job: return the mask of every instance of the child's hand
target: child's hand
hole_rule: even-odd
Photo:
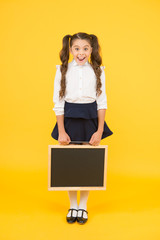
[[[66,132],[62,132],[64,133],[60,133],[58,139],[59,144],[66,145],[68,145],[71,140],[69,136]]]
[[[102,133],[103,132],[97,131],[92,135],[92,136],[89,142],[90,144],[95,146],[99,145],[100,141],[101,141]]]

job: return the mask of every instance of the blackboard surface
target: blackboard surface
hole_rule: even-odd
[[[104,188],[106,177],[105,179],[106,167],[106,146],[97,147],[93,147],[81,145],[73,145],[69,147],[66,146],[50,145],[49,152],[50,150],[49,163],[50,161],[49,168],[49,190],[64,189],[64,191],[68,187],[75,190],[77,188],[82,189],[87,188],[93,189],[94,187],[97,188],[106,189]]]
[[[104,160],[104,149],[75,149],[60,149],[52,148],[51,159],[51,187],[77,186],[103,186]]]

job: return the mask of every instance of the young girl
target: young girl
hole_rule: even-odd
[[[51,136],[61,144],[65,145],[74,143],[83,144],[87,143],[94,146],[98,146],[101,140],[113,134],[105,121],[105,112],[107,108],[107,99],[105,89],[105,75],[104,68],[102,65],[102,59],[100,55],[100,48],[97,37],[94,35],[80,32],[72,36],[68,35],[64,36],[63,41],[63,46],[60,52],[61,65],[56,65],[57,70],[54,82],[54,94],[53,98],[54,106],[53,110],[55,111],[57,121],[52,131]],[[88,220],[87,203],[89,191],[80,191],[80,205],[77,204],[77,191],[68,191],[70,202],[70,208],[66,217],[68,223],[72,223],[76,221],[80,224],[84,224]],[[69,53],[73,54],[73,59],[69,64]]]

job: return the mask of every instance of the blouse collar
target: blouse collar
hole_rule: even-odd
[[[89,64],[88,60],[84,65],[77,65],[79,64],[75,61],[74,57],[73,60],[70,62],[74,65],[72,66],[80,66],[89,65]]]

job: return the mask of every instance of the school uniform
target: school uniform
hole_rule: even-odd
[[[101,78],[102,86],[101,88],[102,92],[100,96],[96,96],[96,76],[93,69],[88,61],[82,66],[78,65],[74,58],[68,65],[66,76],[66,93],[64,97],[59,100],[59,95],[61,76],[60,65],[56,65],[57,69],[54,82],[54,91],[53,98],[54,106],[53,110],[57,116],[64,114],[64,125],[66,133],[67,133],[72,141],[89,142],[91,137],[93,133],[97,131],[98,127],[98,109],[107,109],[107,98],[105,90],[105,74],[104,69],[105,67],[101,66],[102,71]],[[105,120],[104,123],[104,127],[102,137],[101,139],[105,138],[113,134],[113,133],[109,128]],[[58,127],[57,121],[52,131],[51,136],[56,140],[58,140]]]

